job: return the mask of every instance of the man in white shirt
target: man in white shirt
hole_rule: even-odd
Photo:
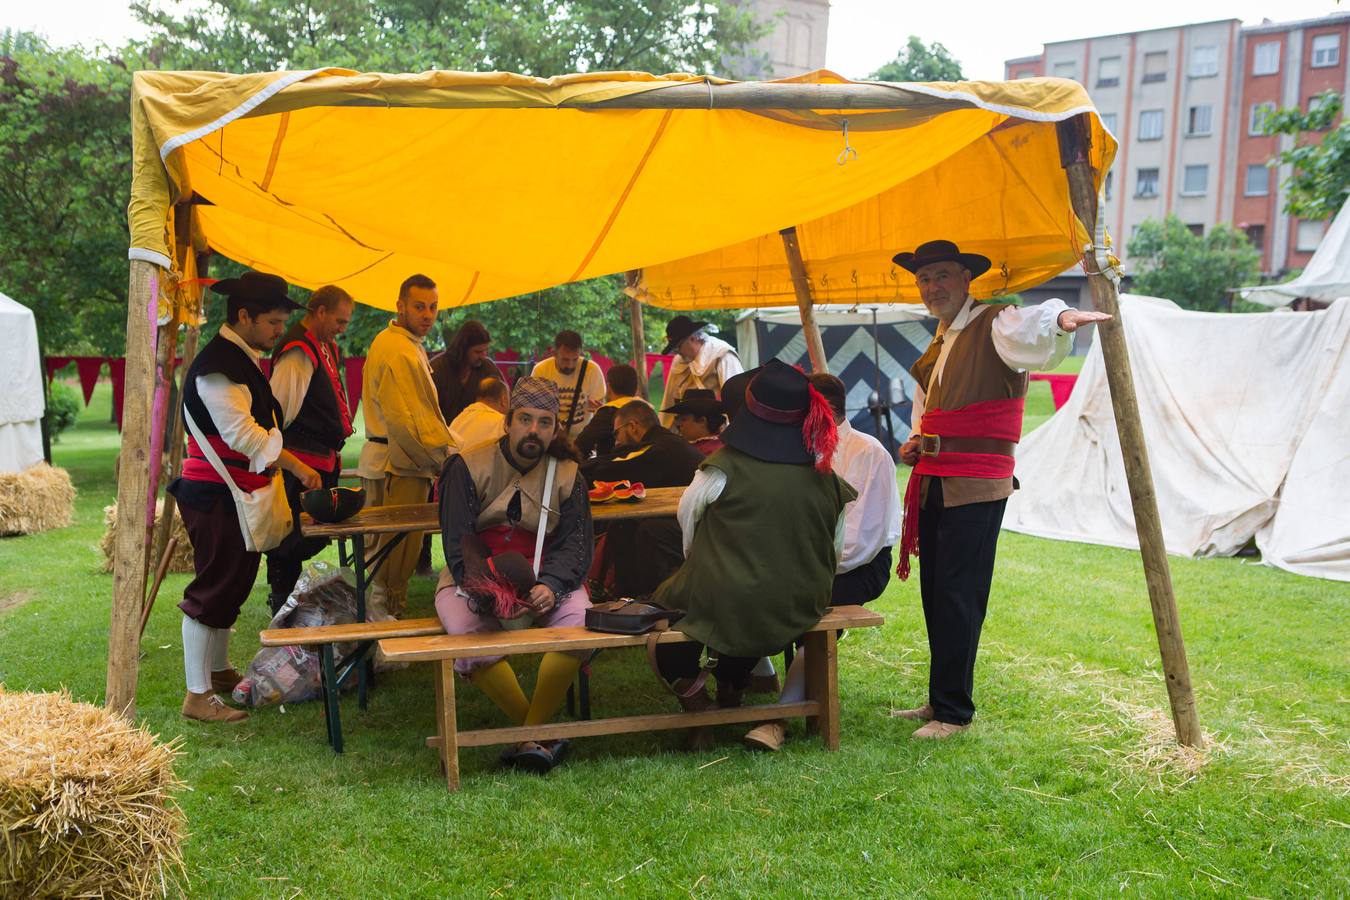
[[[194,576],[184,590],[182,634],[186,688],[182,716],[214,723],[242,721],[248,714],[225,706],[216,692],[230,692],[241,678],[228,661],[229,632],[253,586],[262,554],[247,550],[238,511],[226,476],[238,490],[249,493],[269,486],[276,466],[294,475],[305,488],[318,488],[320,475],[284,448],[279,409],[259,364],[261,353],[271,348],[281,334],[291,310],[299,307],[288,299],[286,281],[274,275],[246,271],[241,277],[217,281],[211,289],[228,297],[226,323],[198,354],[184,377],[183,402],[185,416],[191,420],[182,474],[167,487],[175,497],[194,551]]]
[[[481,444],[498,439],[505,434],[505,417],[510,405],[510,391],[504,382],[495,378],[486,378],[480,382],[476,400],[464,409],[449,425],[451,436],[455,447],[462,453],[474,448]]]
[[[345,332],[354,311],[354,300],[345,290],[332,284],[317,289],[310,297],[305,316],[292,326],[276,345],[270,383],[273,394],[281,408],[284,447],[320,474],[323,488],[337,487],[341,466],[340,450],[352,432],[352,418],[336,338]],[[280,546],[266,553],[270,608],[276,613],[294,588],[304,563],[330,543],[326,538],[303,538],[299,525],[301,483],[293,476],[284,472],[284,482],[295,525],[294,531]]]
[[[558,388],[560,399],[560,424],[572,442],[577,439],[591,417],[604,403],[606,392],[605,378],[598,366],[582,354],[582,338],[576,331],[564,330],[555,335],[554,356],[543,360],[536,364],[530,375],[553,382]]]
[[[667,343],[662,353],[675,355],[666,384],[661,406],[663,410],[672,406],[691,389],[712,390],[720,399],[723,385],[734,376],[743,372],[744,368],[735,350],[729,343],[714,336],[715,326],[703,321],[695,321],[683,314],[672,318],[666,327]],[[675,418],[673,413],[661,413],[662,427],[671,428]]]
[[[838,442],[833,459],[833,470],[859,494],[846,508],[844,544],[833,584],[831,606],[864,604],[879,597],[891,579],[892,548],[901,535],[902,507],[897,484],[897,467],[892,455],[874,436],[855,430],[846,419],[846,387],[840,379],[826,372],[809,375],[810,382],[830,404],[838,432]]]
[[[940,321],[934,340],[910,370],[916,381],[914,432],[900,450],[901,460],[915,468],[907,489],[897,575],[908,578],[910,555],[919,553],[922,599],[931,657],[928,702],[895,714],[924,724],[912,734],[921,739],[944,739],[967,729],[974,716],[973,689],[974,665],[992,581],[995,553],[1004,507],[1013,490],[1014,449],[1020,436],[1028,370],[1053,368],[1069,353],[1072,332],[1083,325],[1110,319],[1106,314],[1073,310],[1056,298],[1030,308],[976,302],[970,292],[971,281],[992,268],[987,256],[963,252],[951,241],[935,240],[893,257],[895,264],[913,273],[925,306]]]

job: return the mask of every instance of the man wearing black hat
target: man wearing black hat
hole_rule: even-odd
[[[921,591],[931,656],[928,702],[896,715],[924,723],[912,736],[940,740],[967,729],[974,715],[973,674],[980,630],[986,613],[998,535],[1006,501],[1013,491],[1014,448],[1020,436],[1028,370],[1054,368],[1071,349],[1071,333],[1083,325],[1110,319],[1109,315],[1070,309],[1058,298],[1028,308],[976,302],[969,291],[972,282],[992,267],[987,256],[963,252],[951,241],[934,240],[892,258],[896,264],[914,274],[924,305],[940,321],[934,340],[910,370],[918,384],[914,399],[913,434],[900,450],[901,461],[915,467],[906,492],[898,575],[908,578],[910,555],[919,554]]]
[[[183,717],[210,722],[237,722],[248,714],[225,706],[216,693],[231,691],[240,679],[228,659],[228,634],[253,586],[263,549],[290,530],[292,520],[285,502],[245,515],[244,496],[262,497],[258,492],[279,490],[272,476],[277,466],[292,474],[305,488],[320,487],[320,475],[283,448],[282,416],[258,360],[275,345],[292,310],[300,307],[288,298],[286,281],[274,275],[248,271],[239,277],[214,283],[212,290],[228,297],[226,322],[195,358],[184,378],[183,407],[190,436],[182,473],[168,488],[175,497],[194,552],[194,577],[184,589],[182,635],[187,693],[182,708]]]
[[[722,433],[724,448],[704,462],[678,507],[687,561],[652,594],[653,603],[687,612],[677,627],[694,640],[686,644],[661,644],[657,649],[658,667],[677,692],[685,709],[705,709],[713,701],[702,687],[694,691],[703,646],[717,659],[712,671],[718,681],[718,704],[736,706],[760,657],[777,653],[813,626],[825,612],[843,540],[844,508],[857,494],[830,470],[838,435],[828,403],[798,369],[771,359],[746,387],[744,407]],[[771,722],[753,729],[746,739],[754,748],[777,749],[783,740],[785,723]],[[691,737],[695,747],[703,745],[708,733],[696,731]],[[772,739],[758,740],[763,731],[774,731]]]
[[[285,448],[320,474],[323,487],[337,487],[341,466],[340,451],[352,432],[352,420],[336,338],[345,332],[353,313],[354,300],[343,288],[328,284],[313,292],[309,299],[305,316],[288,330],[275,347],[270,384],[282,412],[283,440]],[[280,546],[266,553],[269,605],[275,614],[293,590],[304,562],[321,551],[329,542],[326,538],[302,537],[298,528],[302,484],[287,472],[283,480],[297,527]]]
[[[675,416],[674,426],[677,433],[707,457],[723,447],[719,434],[726,422],[726,407],[711,390],[692,389],[685,392],[678,403],[661,411]]]
[[[712,334],[716,329],[707,322],[693,320],[683,314],[670,319],[666,329],[667,344],[662,353],[676,355],[667,379],[662,404],[663,409],[671,406],[690,389],[711,390],[718,396],[725,381],[745,370],[733,347]],[[670,428],[675,416],[664,412],[661,418],[662,427]]]

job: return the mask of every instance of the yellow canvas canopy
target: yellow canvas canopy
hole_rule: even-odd
[[[612,272],[643,269],[636,293],[647,302],[673,308],[770,306],[795,303],[779,229],[796,226],[815,302],[918,301],[912,278],[889,261],[895,252],[941,236],[992,258],[994,268],[972,286],[977,297],[1001,296],[1042,282],[1077,262],[1088,237],[1073,216],[1054,123],[1090,112],[1091,163],[1100,180],[1116,150],[1080,84],[1059,79],[870,86],[864,108],[785,108],[772,97],[755,108],[717,108],[724,95],[754,107],[756,92],[814,87],[826,99],[831,85],[858,85],[825,71],[772,83],[733,83],[699,76],[599,73],[540,79],[501,73],[364,74],[330,70],[252,74],[136,72],[132,106],[135,159],[130,212],[131,257],[181,270],[186,240],[305,287],[340,284],[363,303],[392,309],[401,280],[418,271],[438,282],[443,307],[483,302]],[[190,227],[174,228],[175,204],[193,200]]]

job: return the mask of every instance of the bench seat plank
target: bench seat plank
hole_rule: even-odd
[[[443,634],[444,630],[439,618],[430,617],[425,618],[294,628],[270,629],[260,631],[260,644],[265,647],[282,646],[310,645],[433,635]]]
[[[437,634],[429,636],[393,637],[380,639],[380,649],[388,661],[407,662],[563,651],[602,649],[645,645],[648,636],[609,634],[575,627],[538,628],[458,635]],[[860,606],[832,607],[810,631],[819,631],[880,626],[885,621],[881,615]],[[690,640],[681,631],[662,632],[657,638],[660,643],[675,643]]]

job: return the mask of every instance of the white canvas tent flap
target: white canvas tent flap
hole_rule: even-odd
[[[1347,201],[1336,216],[1305,269],[1296,279],[1282,284],[1244,287],[1237,290],[1244,300],[1271,307],[1283,307],[1300,298],[1310,298],[1328,303],[1342,297],[1350,297],[1350,201]]]
[[[1350,480],[1331,473],[1350,469],[1347,412],[1350,407],[1350,300],[1312,313],[1232,315],[1183,311],[1167,300],[1123,296],[1122,308],[1166,545],[1169,552],[1190,556],[1232,555],[1255,536],[1267,562],[1300,573],[1350,581]],[[1046,423],[1019,444],[1017,470],[1021,488],[1009,502],[1004,525],[1012,530],[1054,538],[1134,548],[1138,545],[1100,348],[1095,341],[1070,400]]]
[[[0,293],[0,385],[0,473],[19,472],[43,459],[40,421],[45,408],[41,363],[34,315],[31,310],[5,295]]]

